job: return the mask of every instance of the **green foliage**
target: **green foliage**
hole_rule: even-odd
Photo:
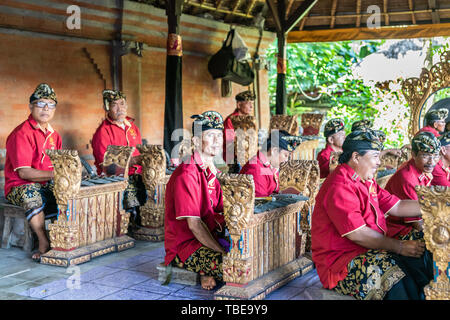
[[[368,119],[374,120],[374,128],[383,130],[387,134],[386,147],[399,147],[409,142],[408,135],[409,108],[401,92],[400,83],[395,82],[391,83],[389,89],[380,90],[374,83],[370,85],[364,84],[362,79],[356,78],[352,73],[352,67],[370,54],[376,52],[379,46],[383,44],[386,40],[376,40],[374,41],[348,41],[328,43],[303,43],[289,44],[286,51],[287,63],[286,85],[287,89],[287,111],[289,115],[313,111],[304,107],[307,100],[312,101],[320,99],[321,103],[329,106],[327,113],[327,119],[338,117],[345,120],[347,134],[351,129],[351,125],[355,120]],[[267,58],[269,62],[269,89],[271,109],[275,113],[276,84],[277,74],[277,46],[275,42],[267,51]],[[441,40],[431,42],[430,55],[439,54],[450,48],[450,40]]]

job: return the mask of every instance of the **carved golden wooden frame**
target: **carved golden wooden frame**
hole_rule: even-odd
[[[419,125],[421,109],[429,97],[438,90],[443,89],[450,86],[450,51],[446,51],[440,55],[440,61],[432,66],[430,70],[423,68],[419,78],[414,77],[406,79],[402,83],[402,92],[409,105],[411,112],[409,127],[409,132],[410,140],[419,130]]]

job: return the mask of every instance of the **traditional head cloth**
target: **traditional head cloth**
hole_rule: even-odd
[[[242,92],[238,93],[235,97],[236,101],[254,101],[255,99],[255,95],[250,91],[249,90]]]
[[[49,85],[45,83],[42,83],[38,85],[33,93],[30,97],[29,102],[31,103],[37,100],[42,99],[49,99],[54,100],[57,104],[57,100],[56,95],[53,89]]]
[[[344,130],[344,122],[340,119],[335,118],[330,120],[325,124],[324,131],[324,135],[326,138],[342,130]]]
[[[195,132],[194,128],[198,126],[201,130],[201,132],[211,129],[215,129],[222,130],[224,129],[223,121],[223,117],[218,112],[214,111],[207,111],[199,115],[192,115],[190,118],[195,119],[192,125],[192,130],[193,134]]]
[[[448,110],[446,108],[442,108],[440,109],[428,111],[425,115],[425,120],[427,124],[428,124],[433,121],[444,120],[447,118],[448,114]]]
[[[367,128],[363,130],[358,130],[354,131],[347,136],[342,146],[344,154],[346,152],[374,150],[379,151],[383,150],[383,144],[380,140],[378,135],[372,130]]]
[[[364,128],[371,129],[372,125],[372,123],[370,120],[364,119],[365,120],[360,120],[353,123],[352,126],[351,130],[352,132],[358,130],[360,130]]]
[[[435,153],[440,151],[441,144],[440,143],[433,133],[424,131],[425,132],[420,132],[414,136],[411,143],[412,149],[412,151],[416,153],[420,151],[428,153]]]
[[[450,145],[450,131],[447,131],[438,138],[440,142],[441,146],[445,146]]]
[[[386,140],[386,135],[383,131],[379,130],[373,130],[374,134],[378,137],[382,144],[383,142],[383,145]]]
[[[106,89],[105,91],[104,89],[102,93],[103,97],[104,107],[106,111],[109,111],[109,107],[111,102],[121,99],[126,99],[126,95],[121,92],[122,91]]]
[[[282,149],[286,150],[290,152],[294,151],[296,147],[300,145],[303,139],[299,136],[294,136],[283,130],[278,131],[278,141],[272,141],[272,138],[276,138],[276,135],[269,135],[269,136],[266,143],[267,149],[271,148],[272,147],[278,147]]]

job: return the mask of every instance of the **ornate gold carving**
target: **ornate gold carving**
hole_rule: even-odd
[[[223,192],[224,211],[225,221],[231,237],[231,249],[229,253],[224,256],[223,264],[224,276],[224,281],[235,283],[247,283],[251,278],[251,269],[243,261],[243,255],[241,249],[245,252],[247,250],[239,247],[239,243],[243,235],[244,230],[247,228],[254,211],[255,192],[254,187],[253,176],[249,175],[231,174],[220,173],[218,176]]]
[[[130,214],[129,212],[124,212],[126,211],[122,210],[120,212],[120,232],[118,236],[121,236],[126,234],[128,230],[128,229]]]
[[[52,248],[66,250],[71,250],[79,246],[79,242],[78,225],[69,221],[64,221],[58,220],[57,222],[48,226],[49,230],[50,244]]]
[[[427,248],[432,252],[434,261],[438,270],[435,274],[436,281],[432,281],[425,288],[426,300],[450,300],[450,279],[447,273],[449,268],[450,256],[450,187],[436,186],[429,187],[423,186],[416,186],[416,191],[418,195],[419,201],[421,207],[422,217],[424,221],[424,236]]]
[[[148,199],[145,205],[140,207],[141,222],[143,226],[150,227],[160,227],[164,225],[164,202],[166,171],[166,159],[164,150],[161,145],[138,145],[137,148],[141,154],[143,171],[142,172],[143,181],[146,187]]]
[[[76,196],[80,189],[82,177],[82,169],[81,162],[78,156],[78,152],[75,150],[46,150],[47,155],[50,157],[54,168],[54,194],[58,205],[61,211],[65,212],[67,208],[70,199]],[[61,219],[66,219],[65,214]]]
[[[230,283],[245,284],[252,280],[252,276],[251,259],[237,259],[226,256],[223,259],[223,277],[225,281]]]
[[[258,135],[257,130],[256,121],[254,116],[231,116],[230,118],[232,122],[234,128],[235,134],[234,153],[237,158],[238,163],[243,164],[247,163],[258,151]]]
[[[301,125],[304,130],[302,135],[318,135],[320,130],[321,125],[324,118],[324,114],[316,113],[303,113],[301,117]]]
[[[423,68],[419,78],[416,77],[407,79],[402,82],[402,91],[411,109],[411,117],[409,125],[409,130],[410,140],[419,130],[420,113],[422,107],[427,99],[435,92],[439,90],[450,86],[450,50],[442,54],[438,63],[432,66],[430,70]]]
[[[282,163],[280,166],[280,190],[287,190],[291,188],[305,196],[309,197],[302,208],[301,211],[300,227],[303,233],[307,235],[302,246],[304,245],[306,251],[310,251],[310,223],[311,215],[315,202],[315,198],[319,189],[320,175],[318,160],[292,160]]]
[[[123,173],[124,177],[128,177],[129,164],[133,153],[136,147],[121,146],[109,145],[104,155],[104,160],[102,165],[103,167],[103,172],[107,175],[118,175]]]
[[[330,174],[339,164],[338,159],[339,161],[339,157],[342,153],[343,152],[338,152],[332,151],[330,157],[329,168]]]
[[[234,234],[241,235],[241,230],[245,228],[249,222],[254,210],[254,202],[255,200],[253,175],[228,174],[220,173],[218,176],[223,192],[224,212],[226,224],[230,234]]]
[[[298,122],[297,115],[292,116],[284,115],[272,115],[270,119],[270,124],[269,129],[270,127],[269,133],[273,130],[282,130],[286,131],[290,134],[293,135],[298,135]]]

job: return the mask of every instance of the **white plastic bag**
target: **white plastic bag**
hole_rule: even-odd
[[[248,49],[244,41],[238,33],[237,30],[234,30],[234,36],[232,41],[232,45],[233,53],[235,57],[238,61],[249,59],[251,58],[249,52],[248,54]]]

